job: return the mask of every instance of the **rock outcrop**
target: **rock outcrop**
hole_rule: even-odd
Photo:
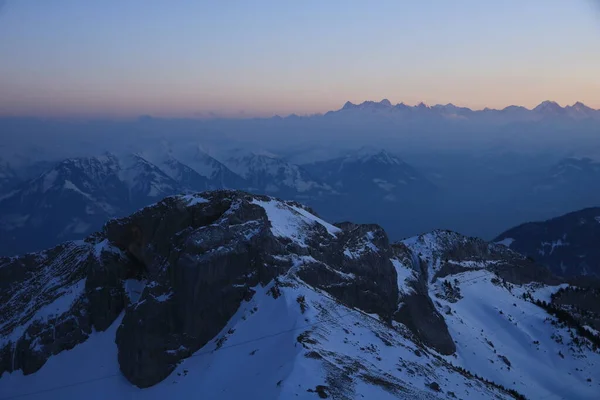
[[[509,250],[478,241],[467,241],[455,234],[429,236],[391,245],[385,232],[379,226],[344,223],[334,226],[322,220],[300,204],[236,191],[214,191],[201,194],[169,197],[126,218],[109,221],[102,231],[78,242],[70,242],[44,252],[17,257],[0,259],[0,374],[20,369],[27,375],[41,368],[48,358],[85,341],[92,332],[105,330],[123,315],[116,336],[119,366],[124,376],[139,388],[152,386],[168,377],[181,361],[200,349],[219,334],[244,302],[250,300],[258,287],[264,287],[281,278],[294,277],[318,291],[326,293],[344,306],[372,315],[389,326],[400,323],[406,326],[421,344],[444,354],[453,354],[456,349],[443,317],[436,308],[429,293],[429,282],[464,269],[479,268],[496,271],[511,281],[535,279],[541,276],[531,262]]]

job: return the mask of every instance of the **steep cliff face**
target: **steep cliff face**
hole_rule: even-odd
[[[72,348],[87,339],[93,328],[100,331],[109,327],[125,305],[125,296],[122,283],[128,275],[136,273],[135,265],[118,249],[99,238],[92,237],[87,241],[68,243],[47,251],[14,258],[0,259],[0,314],[3,320],[0,325],[1,345],[0,371],[13,371],[21,368],[25,374],[37,371],[50,356]]]
[[[529,260],[501,246],[449,232],[438,231],[392,245],[379,225],[329,224],[298,203],[235,191],[215,191],[192,195],[169,197],[124,219],[111,220],[102,231],[78,242],[70,242],[44,252],[0,259],[0,390],[19,395],[18,381],[25,385],[29,376],[60,382],[50,371],[80,374],[65,360],[55,369],[57,362],[91,351],[87,357],[104,357],[89,349],[99,347],[115,358],[100,364],[116,368],[108,377],[122,375],[134,386],[112,383],[97,392],[98,397],[132,395],[148,398],[190,394],[186,390],[201,391],[217,396],[242,394],[223,382],[246,381],[252,393],[267,398],[305,397],[324,393],[336,399],[387,395],[414,398],[437,398],[451,392],[468,398],[511,397],[506,389],[478,378],[474,374],[512,389],[537,393],[544,382],[513,386],[485,364],[475,368],[465,352],[460,322],[466,317],[485,327],[485,314],[473,318],[467,305],[478,301],[467,292],[470,280],[483,278],[482,287],[492,282],[499,298],[517,299],[530,314],[532,305],[523,294],[552,293],[562,288],[557,280]],[[598,355],[585,346],[586,363],[597,363]],[[533,335],[552,335],[564,328],[549,327]],[[193,365],[196,383],[184,379]],[[193,361],[201,355],[212,360],[206,363]],[[552,380],[559,376],[557,371],[547,371]],[[247,369],[230,370],[236,362]],[[266,394],[259,391],[268,384],[272,388]],[[573,361],[582,372],[584,361]],[[259,366],[252,380],[247,373]],[[170,381],[183,383],[176,387],[166,385]],[[514,369],[524,365],[512,359]],[[112,339],[98,344],[101,336]],[[135,392],[135,386],[150,391]],[[584,379],[582,373],[571,379]]]
[[[141,387],[151,386],[167,377],[182,358],[188,357],[215,336],[239,308],[242,301],[252,298],[256,285],[265,286],[277,276],[294,273],[311,285],[324,290],[346,304],[391,320],[398,299],[395,272],[390,260],[389,243],[383,230],[376,226],[360,226],[344,231],[323,221],[298,204],[233,191],[218,191],[203,194],[168,198],[127,218],[110,221],[101,233],[80,242],[69,243],[38,255],[3,259],[0,271],[7,290],[3,291],[2,315],[8,318],[1,328],[4,338],[2,371],[21,369],[26,373],[36,372],[50,356],[84,341],[93,330],[104,331],[122,311],[126,311],[116,335],[121,371],[130,381]]]

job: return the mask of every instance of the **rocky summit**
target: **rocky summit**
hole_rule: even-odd
[[[541,398],[555,394],[568,398],[593,398],[600,390],[599,311],[589,299],[599,297],[598,287],[576,286],[556,277],[530,259],[500,245],[446,231],[436,231],[393,244],[378,225],[330,224],[302,204],[242,192],[224,190],[169,197],[126,218],[110,220],[99,233],[37,253],[0,259],[0,398],[61,398],[187,398],[201,394],[203,398],[309,399],[400,398],[414,399]],[[577,304],[577,313],[569,312]]]

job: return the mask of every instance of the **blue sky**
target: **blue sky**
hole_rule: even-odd
[[[600,2],[595,0],[526,0],[312,1],[201,1],[129,0],[125,1],[37,0],[0,0],[0,115],[83,116],[133,116],[144,114],[171,116],[202,116],[212,112],[220,115],[243,116],[321,112],[340,107],[347,99],[356,102],[386,98],[394,102],[452,103],[478,108],[517,104],[531,107],[548,98],[565,105],[579,100],[600,109]]]

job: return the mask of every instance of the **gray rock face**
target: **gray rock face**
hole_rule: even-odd
[[[71,348],[86,340],[93,328],[100,331],[109,327],[123,308],[121,277],[129,267],[126,260],[118,250],[102,246],[105,242],[95,246],[90,242],[70,242],[47,251],[16,258],[0,258],[0,280],[2,287],[0,295],[1,334],[0,351],[4,356],[0,359],[0,373],[20,369],[26,374],[35,372],[44,364],[49,356]]]
[[[300,204],[234,191],[214,191],[195,195],[169,197],[126,218],[109,221],[101,232],[79,242],[71,242],[41,253],[0,260],[0,373],[20,369],[26,374],[35,372],[53,355],[84,342],[93,330],[106,330],[122,314],[116,337],[120,370],[128,380],[139,387],[149,387],[166,378],[181,360],[196,352],[219,334],[244,301],[252,298],[256,285],[264,286],[282,275],[328,293],[343,304],[379,316],[385,322],[397,321],[406,325],[421,342],[443,354],[452,354],[456,349],[442,315],[437,312],[428,292],[429,275],[437,276],[452,264],[465,269],[464,262],[482,259],[499,261],[486,265],[491,268],[508,259],[506,255],[492,252],[485,242],[436,249],[436,257],[450,257],[443,270],[432,268],[432,254],[425,256],[416,244],[391,244],[380,226],[345,223],[334,226],[324,222]],[[399,272],[411,277],[405,288],[399,289]]]
[[[397,304],[398,290],[395,271],[390,260],[392,254],[387,236],[381,227],[374,225],[364,225],[342,224],[343,231],[338,234],[337,240],[320,242],[319,251],[310,254],[320,262],[310,264],[310,267],[299,270],[299,276],[310,285],[326,290],[345,304],[359,308],[369,313],[374,313],[390,321]]]
[[[438,230],[403,241],[418,257],[423,265],[423,272],[427,274],[427,279],[431,282],[444,277],[469,270],[485,269],[493,271],[506,280],[512,283],[521,284],[535,281],[550,284],[557,284],[562,281],[551,274],[547,269],[532,260],[501,245],[486,242],[479,238],[464,236],[451,231]]]
[[[453,354],[456,350],[455,344],[449,332],[443,316],[438,313],[430,297],[424,293],[417,293],[403,298],[403,304],[395,316],[395,320],[404,324],[426,345],[435,349],[442,354],[447,355]]]
[[[148,282],[139,301],[128,308],[117,334],[121,370],[128,379],[141,387],[151,386],[170,374],[180,359],[196,351],[217,335],[238,308],[242,301],[252,295],[251,286],[267,283],[282,271],[268,266],[266,255],[283,252],[283,248],[268,231],[268,220],[262,208],[249,202],[243,195],[221,192],[212,194],[211,202],[204,202],[192,207],[183,207],[180,200],[171,197],[156,207],[146,209],[128,219],[115,222],[107,228],[121,247],[128,250],[145,268]],[[154,224],[145,221],[161,221]]]
[[[442,354],[446,355],[453,354],[457,349],[443,317],[436,309],[428,293],[427,275],[426,264],[417,256],[412,253],[408,247],[401,243],[393,246],[395,257],[405,265],[418,272],[419,278],[420,279],[410,282],[411,293],[407,295],[403,295],[400,300],[400,305],[394,315],[394,320],[402,323],[407,326],[416,337],[424,344],[435,349]]]

